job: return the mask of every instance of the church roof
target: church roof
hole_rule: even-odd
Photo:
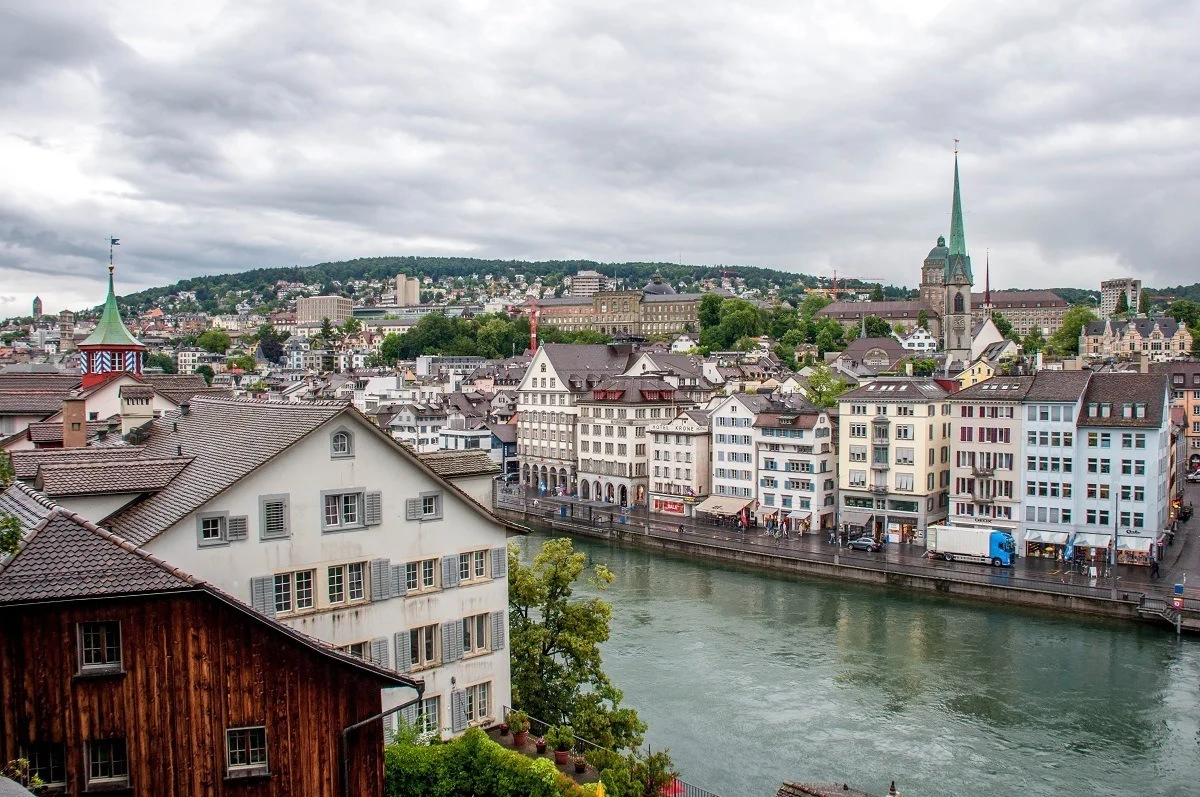
[[[103,309],[102,315],[91,335],[81,343],[79,347],[98,346],[113,346],[143,348],[146,347],[130,333],[123,323],[115,296],[112,271],[110,269],[107,299]]]
[[[956,149],[954,161],[954,174],[951,228],[949,247],[951,255],[967,255],[963,224],[957,151]]]
[[[650,282],[644,285],[643,292],[647,294],[658,295],[672,295],[676,293],[675,289],[668,283],[664,282],[662,275],[656,272]]]

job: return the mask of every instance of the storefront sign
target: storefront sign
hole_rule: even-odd
[[[678,514],[683,514],[684,510],[684,506],[682,502],[676,501],[666,501],[659,499],[655,499],[655,509],[662,512]]]

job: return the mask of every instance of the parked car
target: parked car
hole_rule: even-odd
[[[1200,470],[1197,470],[1190,473],[1186,476],[1186,481],[1190,483],[1200,483]]]
[[[881,550],[883,545],[872,537],[868,537],[864,536],[851,540],[847,543],[847,547],[854,550],[861,550],[873,552]]]

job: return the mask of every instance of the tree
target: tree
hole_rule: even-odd
[[[1200,325],[1200,305],[1190,300],[1184,299],[1176,301],[1169,305],[1165,314],[1178,322],[1185,323],[1189,330],[1195,331]]]
[[[202,364],[196,368],[195,373],[199,374],[203,376],[208,386],[211,386],[215,374],[210,365]]]
[[[1031,332],[1026,335],[1022,342],[1022,346],[1026,354],[1033,355],[1046,349],[1046,341],[1041,332],[1040,328],[1034,327]]]
[[[1012,324],[1003,314],[998,311],[993,311],[991,315],[991,319],[1000,333],[1005,339],[1011,336],[1013,328]]]
[[[806,296],[799,306],[800,317],[810,320],[822,309],[826,307],[834,301],[826,295],[814,293]]]
[[[317,336],[318,337],[326,341],[334,340],[336,334],[334,326],[328,317],[322,318],[320,329]]]
[[[1147,291],[1143,289],[1139,295],[1138,312],[1145,315],[1149,315],[1151,312],[1153,304],[1153,296]]]
[[[874,338],[882,338],[891,337],[892,333],[892,329],[890,325],[882,319],[875,316],[867,316],[864,322],[866,333],[865,337]]]
[[[1118,295],[1114,311],[1114,315],[1121,316],[1127,315],[1130,309],[1127,293],[1123,290]]]
[[[177,373],[177,367],[175,362],[170,355],[153,353],[146,356],[145,366],[149,368],[158,368],[162,370],[164,374],[173,374]]]
[[[511,665],[514,707],[550,724],[570,724],[578,736],[612,749],[636,749],[641,743],[646,727],[633,709],[620,707],[622,696],[602,670],[600,647],[610,636],[611,605],[597,598],[573,599],[574,584],[585,571],[586,554],[574,552],[570,538],[547,540],[529,567],[521,563],[516,545],[510,545],[508,554]],[[587,580],[593,587],[603,590],[614,581],[615,575],[604,565],[596,564]]]
[[[795,346],[789,346],[785,343],[781,341],[774,346],[772,350],[774,354],[784,366],[790,370],[795,370],[797,367],[795,356]],[[792,334],[792,331],[787,334]]]
[[[918,311],[917,322],[917,326],[928,331],[928,313],[924,308]]]
[[[911,361],[913,375],[924,377],[932,376],[937,371],[937,361],[931,358],[919,358]]]
[[[255,371],[257,366],[252,356],[246,355],[240,355],[226,359],[228,368],[237,368],[247,373],[251,373]]]
[[[1056,351],[1066,354],[1074,354],[1078,353],[1080,335],[1085,325],[1098,318],[1089,307],[1082,305],[1076,305],[1067,310],[1064,315],[1061,327],[1052,337],[1052,342]]]
[[[0,557],[6,556],[16,551],[22,539],[20,522],[18,518],[5,512],[0,512]]]
[[[197,344],[202,348],[212,353],[223,354],[231,347],[231,338],[225,331],[218,329],[208,329],[197,338]]]
[[[5,489],[12,484],[15,478],[15,472],[12,465],[10,457],[6,451],[0,449],[0,490]]]
[[[834,373],[830,367],[822,364],[814,367],[806,382],[805,392],[808,400],[821,409],[829,409],[837,404],[837,398],[849,388],[848,383]]]
[[[702,331],[708,327],[716,327],[720,322],[720,312],[724,299],[721,295],[714,293],[707,293],[700,301],[698,312],[698,317]]]
[[[361,332],[363,327],[362,323],[358,318],[350,317],[341,325],[341,331],[343,335],[352,335]]]
[[[877,283],[872,288],[870,300],[874,302],[879,302],[884,301],[884,295],[882,285]]]
[[[397,333],[389,333],[382,342],[380,347],[379,354],[380,359],[384,365],[392,365],[402,358],[402,351],[404,343],[403,336]]]

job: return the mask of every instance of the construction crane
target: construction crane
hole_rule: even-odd
[[[875,283],[882,286],[883,278],[877,277],[856,276],[843,274],[840,278],[843,282],[850,280],[855,280],[864,283]],[[832,281],[828,293],[836,299],[838,291],[839,276],[836,268],[833,272]]]

